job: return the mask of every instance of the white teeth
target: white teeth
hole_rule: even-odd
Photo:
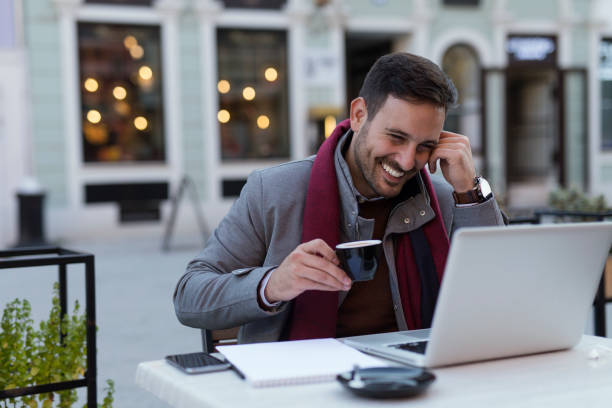
[[[404,172],[402,172],[395,170],[388,165],[384,163],[382,163],[382,166],[385,171],[394,177],[398,178],[403,176],[404,174]]]

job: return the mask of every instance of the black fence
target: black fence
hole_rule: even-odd
[[[509,220],[510,224],[522,224],[520,223],[540,224],[547,217],[551,217],[553,222],[586,221],[603,221],[608,218],[612,218],[612,211],[600,212],[567,211],[563,210],[544,209],[536,209],[532,215],[528,216],[514,217]],[[606,337],[606,303],[612,302],[612,298],[607,298],[605,291],[605,264],[604,269],[594,301],[594,323],[595,335],[599,336]]]
[[[60,305],[60,313],[62,318],[67,312],[67,281],[66,270],[68,264],[85,264],[85,271],[86,319],[87,323],[86,332],[86,346],[87,352],[85,378],[69,381],[64,381],[19,388],[0,390],[0,399],[4,399],[36,394],[59,391],[83,387],[87,387],[87,408],[97,408],[97,386],[96,341],[95,296],[95,286],[94,255],[81,253],[58,247],[41,247],[36,248],[17,249],[0,251],[0,269],[58,265]]]

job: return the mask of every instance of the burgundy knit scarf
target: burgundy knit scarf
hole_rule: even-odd
[[[304,212],[301,242],[307,242],[316,238],[321,238],[333,249],[339,242],[340,210],[340,202],[334,160],[334,154],[339,140],[351,127],[348,119],[339,124],[329,138],[323,143],[318,152],[311,171]],[[294,301],[288,334],[289,340],[335,337],[337,317],[338,299],[338,292],[309,290],[299,295]],[[396,237],[396,251],[395,259],[400,295],[405,318],[409,329],[422,328],[421,317],[421,281],[411,241],[411,234],[401,234]],[[438,281],[441,281],[445,263],[449,248],[449,241],[443,224],[440,210],[432,184],[426,171],[422,169],[420,173],[429,195],[431,205],[436,217],[421,228],[424,236],[430,249]]]

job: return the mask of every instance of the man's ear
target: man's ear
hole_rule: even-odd
[[[363,97],[358,97],[351,102],[350,109],[350,120],[351,128],[353,132],[357,133],[367,120],[367,116],[368,118],[366,103]]]

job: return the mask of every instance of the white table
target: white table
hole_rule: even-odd
[[[184,374],[162,360],[139,363],[135,383],[176,408],[219,407],[269,408],[274,407],[353,407],[387,405],[391,406],[452,407],[612,407],[612,339],[589,336],[584,336],[578,346],[570,350],[452,367],[433,370],[437,379],[425,394],[416,398],[389,400],[369,400],[354,396],[336,382],[308,385],[261,388],[252,388],[232,371],[195,375]],[[593,359],[593,349],[600,357]]]

